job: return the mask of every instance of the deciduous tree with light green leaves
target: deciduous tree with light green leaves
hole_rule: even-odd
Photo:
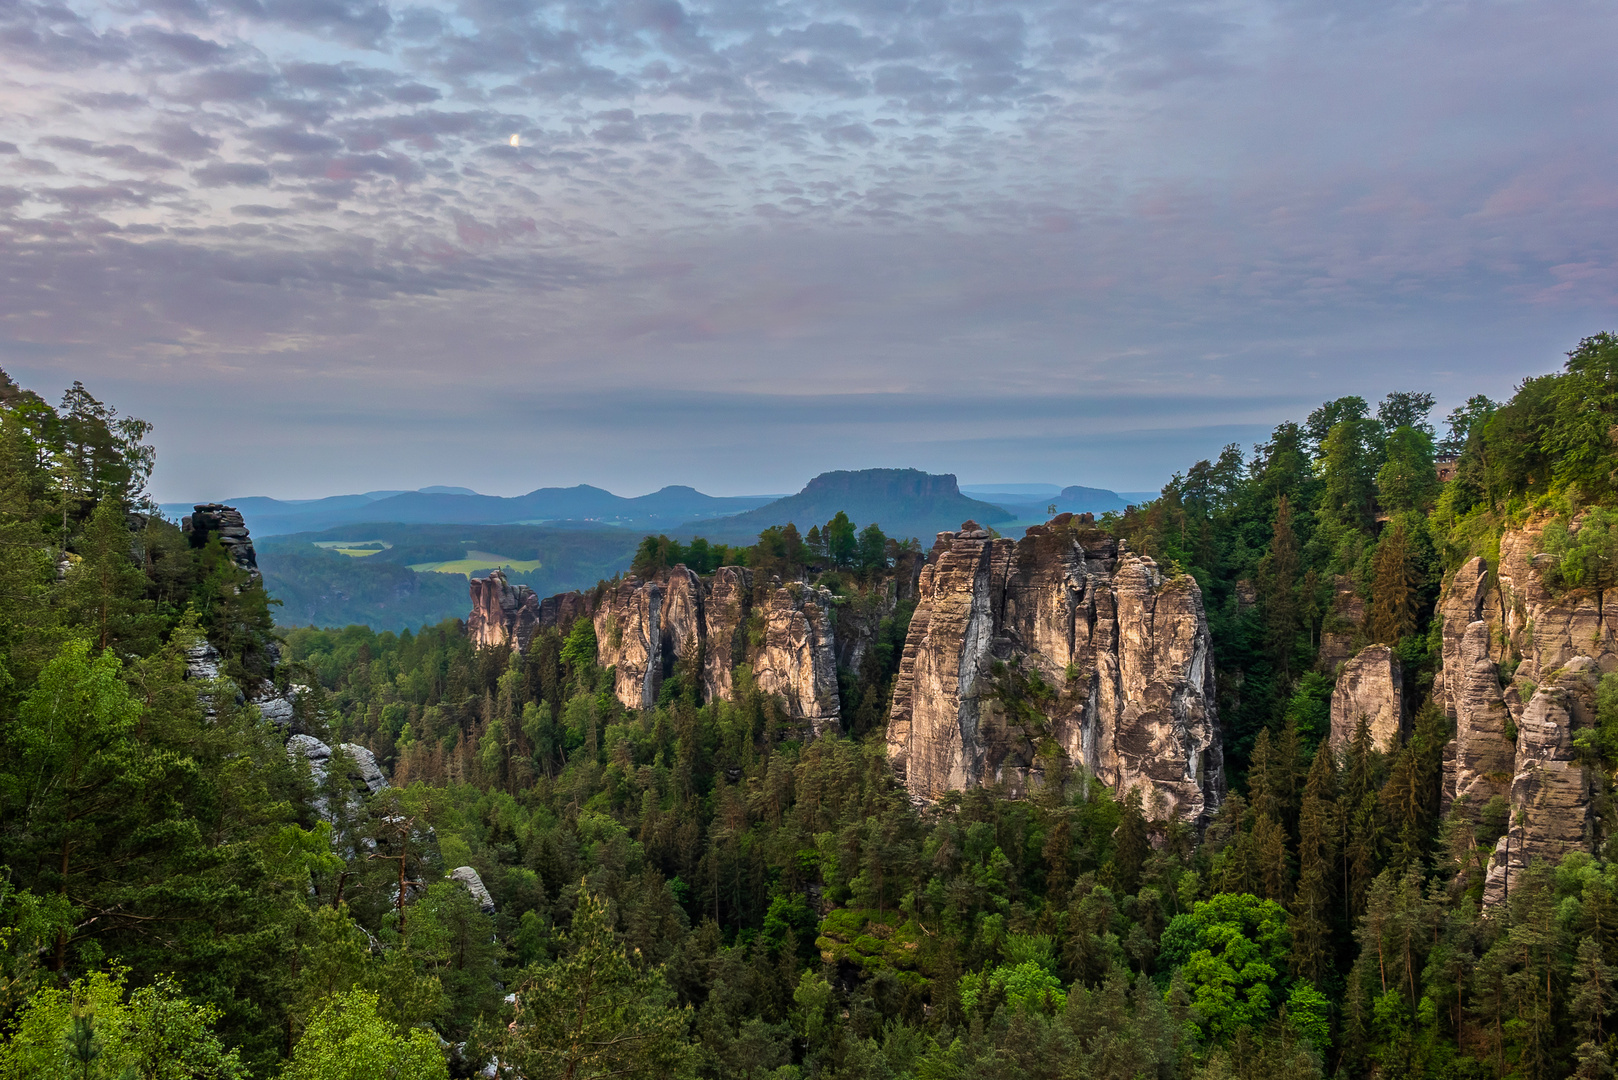
[[[362,990],[353,990],[333,995],[312,1020],[297,1045],[281,1080],[448,1080],[448,1069],[435,1034],[419,1028],[404,1032],[380,1016],[378,995]]]

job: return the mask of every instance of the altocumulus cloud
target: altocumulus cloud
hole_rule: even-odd
[[[1173,469],[1337,393],[1427,388],[1447,402],[1548,368],[1579,335],[1611,325],[1617,296],[1615,78],[1603,48],[1618,29],[1612,4],[1386,3],[1351,8],[1309,0],[1010,1],[987,8],[969,0],[584,0],[389,4],[378,0],[167,0],[143,4],[14,0],[0,19],[0,364],[44,389],[75,379],[159,423],[163,495],[466,483],[497,492],[588,480],[628,491],[687,481],[712,490],[789,489],[820,468],[907,463],[987,480],[1027,478],[1148,488]]]

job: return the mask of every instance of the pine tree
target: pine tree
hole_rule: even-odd
[[[1297,648],[1297,637],[1301,616],[1297,586],[1301,565],[1297,541],[1292,525],[1292,508],[1287,496],[1283,495],[1278,500],[1271,544],[1261,570],[1264,587],[1264,605],[1267,645],[1272,661],[1284,680],[1290,679],[1292,660]]]
[[[1396,522],[1387,529],[1377,546],[1373,562],[1372,602],[1367,618],[1366,631],[1372,641],[1392,645],[1416,630],[1420,603],[1419,580],[1415,554],[1403,522]]]

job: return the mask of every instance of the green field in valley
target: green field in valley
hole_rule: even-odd
[[[417,572],[431,572],[467,575],[481,571],[504,568],[520,572],[532,572],[540,567],[540,560],[521,560],[494,553],[475,550],[469,550],[463,558],[446,561],[411,564],[409,568]]]

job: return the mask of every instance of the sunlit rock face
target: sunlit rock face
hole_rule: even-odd
[[[703,659],[703,692],[707,700],[729,700],[733,693],[733,673],[736,666],[744,662],[749,651],[748,622],[751,613],[753,573],[745,567],[720,567],[712,576],[705,603],[706,647]]]
[[[1225,790],[1208,631],[1199,588],[1188,575],[1165,579],[1152,560],[1135,555],[1082,519],[1063,514],[1016,541],[994,537],[969,521],[957,532],[941,533],[919,581],[919,597],[896,683],[888,733],[889,759],[915,798],[931,800],[950,790],[997,783],[1016,796],[1048,782],[1050,770],[1081,770],[1122,793],[1138,790],[1149,818],[1203,821],[1216,810]]]
[[[755,683],[761,691],[781,697],[789,716],[808,722],[810,734],[820,735],[840,724],[840,701],[835,658],[835,635],[832,614],[833,597],[829,591],[793,583],[773,588],[763,608],[764,640],[752,660]]]
[[[1483,903],[1490,907],[1507,902],[1512,884],[1531,861],[1542,858],[1556,860],[1575,850],[1590,850],[1594,839],[1591,806],[1594,788],[1587,771],[1577,759],[1574,744],[1575,731],[1594,723],[1598,668],[1590,657],[1574,657],[1548,683],[1537,687],[1521,715],[1510,793],[1512,812],[1508,830],[1497,843],[1487,871]]]
[[[1506,900],[1514,876],[1537,858],[1558,858],[1570,850],[1594,850],[1601,840],[1591,808],[1595,785],[1572,749],[1580,727],[1594,723],[1594,691],[1601,674],[1618,670],[1618,623],[1607,613],[1618,600],[1618,590],[1550,590],[1542,574],[1555,557],[1542,553],[1543,521],[1503,533],[1496,565],[1483,558],[1471,558],[1447,578],[1440,603],[1442,666],[1434,681],[1434,701],[1454,723],[1455,733],[1445,755],[1443,786],[1446,810],[1475,821],[1481,808],[1496,795],[1508,799],[1510,825],[1489,862],[1484,905],[1492,907]]]
[[[1406,724],[1407,714],[1403,689],[1403,671],[1391,648],[1385,645],[1370,645],[1342,665],[1331,698],[1330,746],[1334,752],[1341,754],[1352,740],[1361,720],[1366,720],[1373,748],[1386,752],[1397,749]]]
[[[520,652],[526,649],[539,625],[539,605],[536,595],[528,586],[510,586],[502,570],[495,569],[486,578],[470,580],[469,586],[472,608],[467,627],[468,634],[476,648],[486,648],[507,645]]]

